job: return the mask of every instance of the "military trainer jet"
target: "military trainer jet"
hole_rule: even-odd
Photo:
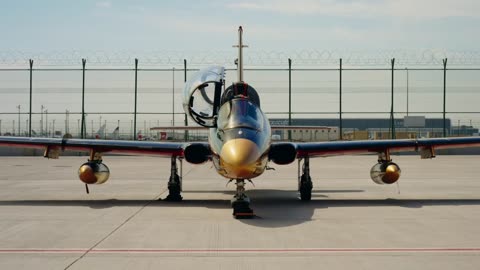
[[[378,162],[371,168],[371,179],[378,184],[393,184],[399,179],[401,171],[399,166],[392,161],[390,153],[398,151],[415,151],[420,153],[421,158],[435,158],[435,149],[480,146],[480,137],[392,140],[339,141],[302,143],[286,142],[271,142],[271,127],[267,118],[261,109],[260,99],[256,90],[243,80],[243,56],[242,27],[238,28],[238,57],[237,62],[238,81],[224,89],[224,68],[219,66],[209,67],[198,72],[185,84],[183,105],[187,114],[203,128],[209,129],[209,142],[169,142],[69,139],[14,137],[0,137],[0,146],[45,148],[45,158],[58,158],[61,152],[65,150],[85,151],[90,153],[88,161],[80,166],[78,173],[80,179],[86,186],[88,193],[88,185],[105,183],[109,177],[109,170],[102,160],[102,154],[112,152],[135,154],[152,154],[171,158],[170,177],[168,183],[169,193],[166,200],[181,201],[182,179],[181,164],[183,160],[196,165],[211,161],[220,175],[236,183],[236,192],[232,201],[233,215],[237,218],[246,218],[254,216],[249,199],[245,193],[245,181],[262,175],[268,167],[268,161],[281,165],[292,163],[297,160],[299,165],[298,186],[301,201],[311,201],[312,185],[309,160],[314,157],[364,153],[378,153]],[[188,129],[194,127],[177,127],[177,129]]]

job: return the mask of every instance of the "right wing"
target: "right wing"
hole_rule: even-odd
[[[134,141],[112,140],[77,139],[71,139],[41,138],[19,137],[6,137],[0,136],[0,146],[5,146],[21,148],[57,149],[63,150],[85,151],[89,151],[93,150],[97,152],[110,152],[132,154],[151,154],[169,157],[173,156],[182,157],[184,156],[184,150],[190,145],[199,145],[208,147],[207,142],[191,143],[159,142],[147,141]]]

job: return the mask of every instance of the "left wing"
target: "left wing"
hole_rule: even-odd
[[[408,151],[427,151],[433,153],[435,149],[461,148],[470,147],[480,147],[480,137],[459,137],[457,138],[443,138],[421,139],[393,140],[373,140],[351,141],[335,141],[325,142],[303,143],[293,143],[297,152],[297,157],[309,157],[326,156],[350,154],[371,153],[381,153],[387,151],[393,152]]]
[[[472,147],[480,147],[480,137],[459,137],[457,138],[410,139],[404,140],[372,140],[350,141],[304,142],[306,143],[282,142],[273,142],[269,151],[269,159],[275,163],[281,165],[290,163],[299,158],[303,158],[340,155],[353,154],[359,154],[376,153],[380,155],[384,155],[385,160],[390,160],[389,156],[391,152],[402,152],[415,151],[419,152],[422,158],[430,158],[435,157],[435,149],[459,148]]]
[[[390,152],[411,151],[418,151],[422,159],[435,157],[435,149],[475,147],[480,146],[480,137],[461,137],[459,138],[442,138],[410,140],[380,140],[346,141],[317,142],[311,143],[292,143],[284,142],[272,143],[269,153],[269,159],[278,164],[288,164],[293,162],[297,159],[303,159],[303,166],[299,167],[299,188],[302,200],[310,200],[312,185],[310,173],[309,157],[329,156],[349,154],[374,153],[378,153],[378,162],[371,168],[370,173],[371,179],[378,184],[392,184],[399,180],[401,172],[400,167],[391,160]]]

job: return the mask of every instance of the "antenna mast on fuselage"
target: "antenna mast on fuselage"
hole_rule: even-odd
[[[242,26],[239,26],[238,33],[238,45],[234,45],[233,47],[238,47],[237,69],[237,71],[238,82],[243,82],[243,49],[244,47],[248,47],[247,45],[243,45],[243,38],[242,40],[243,31]]]

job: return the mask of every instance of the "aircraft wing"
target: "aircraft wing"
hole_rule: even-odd
[[[25,148],[55,149],[81,151],[89,151],[93,150],[97,152],[110,152],[132,154],[151,154],[171,157],[172,156],[178,156],[182,157],[184,154],[184,150],[188,145],[199,144],[209,147],[207,143],[183,143],[165,142],[143,141],[104,140],[82,139],[31,138],[27,137],[4,137],[0,136],[0,146],[9,146]]]
[[[480,137],[459,137],[457,138],[443,138],[421,139],[391,140],[373,140],[351,141],[337,141],[323,142],[301,143],[292,143],[297,151],[297,157],[305,157],[328,156],[350,154],[373,153],[379,153],[387,151],[393,152],[408,151],[426,151],[430,153],[434,156],[434,150],[437,149],[460,148],[471,147],[480,147]]]

